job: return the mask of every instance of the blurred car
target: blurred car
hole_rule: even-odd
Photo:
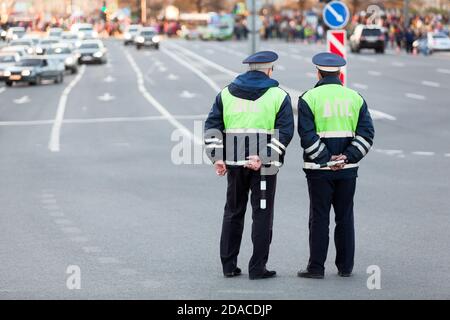
[[[6,41],[7,31],[1,28],[0,29],[0,39],[4,41]]]
[[[50,59],[45,56],[30,56],[22,59],[13,66],[7,68],[4,72],[4,77],[6,77],[6,85],[11,87],[14,83],[21,82],[25,82],[31,85],[41,84],[43,80],[52,80],[56,83],[62,83],[64,79],[64,74],[65,68],[63,63],[56,59]]]
[[[201,35],[202,32],[200,31],[198,27],[196,27],[182,26],[180,31],[179,32],[179,36],[187,40],[193,40],[200,39]]]
[[[94,39],[98,38],[98,34],[94,29],[92,24],[84,23],[77,23],[71,26],[71,32],[77,34],[78,38],[83,40]]]
[[[375,49],[375,53],[384,53],[385,49],[385,38],[383,30],[381,27],[373,25],[358,25],[355,29],[353,33],[350,37],[350,48],[353,53],[359,53],[361,49]]]
[[[35,53],[34,45],[33,41],[29,39],[21,38],[22,39],[18,39],[10,41],[8,45],[10,47],[24,47],[27,53],[30,55]]]
[[[63,33],[63,29],[61,28],[50,28],[48,31],[48,37],[55,38],[61,38],[61,37]]]
[[[28,55],[27,51],[28,47],[24,46],[16,46],[10,47],[8,46],[1,49],[0,52],[6,52],[13,53],[17,54],[22,57]]]
[[[63,33],[60,40],[61,43],[66,43],[71,44],[74,48],[76,45],[76,44],[79,40],[78,35],[71,32],[63,32]]]
[[[8,29],[6,36],[6,40],[9,41],[21,38],[26,34],[26,32],[25,28],[21,27],[12,27]]]
[[[79,43],[76,51],[78,54],[78,61],[80,64],[85,63],[98,63],[103,64],[107,62],[107,50],[101,40],[86,40]]]
[[[16,53],[10,52],[0,52],[0,81],[5,81],[7,77],[4,77],[4,72],[8,67],[12,67],[13,66],[20,60],[20,56]]]
[[[59,43],[61,41],[57,38],[45,38],[40,40],[38,45],[37,45],[35,50],[36,54],[41,55],[45,54],[47,49],[48,49],[54,45]]]
[[[431,54],[437,51],[450,51],[450,38],[446,34],[441,32],[437,33],[430,32],[413,42],[413,47],[417,49],[417,51],[425,55]]]
[[[78,60],[79,56],[72,48],[71,44],[58,44],[53,46],[46,51],[46,56],[49,58],[58,60],[65,64],[65,69],[70,71],[73,75],[78,72]]]
[[[128,45],[134,43],[135,38],[136,36],[139,32],[142,27],[141,25],[130,25],[127,29],[124,34],[124,45]]]
[[[158,50],[160,45],[160,41],[161,39],[157,32],[155,28],[147,27],[141,29],[138,34],[135,38],[135,44],[137,49],[139,50],[143,47],[152,47]]]
[[[35,35],[26,34],[22,39],[30,40],[33,44],[33,48],[34,48],[39,44],[40,38],[39,36]]]

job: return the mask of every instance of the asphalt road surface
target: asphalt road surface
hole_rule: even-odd
[[[218,90],[228,84],[236,73],[245,70],[241,62],[246,54],[248,44],[235,42],[191,42],[172,40],[164,42],[160,51],[146,50],[138,51],[133,47],[124,47],[120,41],[108,40],[109,60],[107,65],[90,65],[82,68],[77,76],[66,76],[64,84],[56,85],[0,87],[0,298],[124,299],[377,299],[450,298],[450,189],[449,185],[450,161],[450,56],[443,54],[426,57],[366,52],[349,56],[349,85],[365,97],[375,119],[376,137],[374,148],[362,164],[356,198],[357,245],[355,275],[348,279],[339,278],[333,263],[335,252],[331,241],[325,281],[296,278],[297,270],[305,267],[308,257],[308,200],[305,177],[301,169],[300,141],[297,134],[288,149],[286,163],[279,176],[272,248],[268,266],[278,272],[278,278],[261,281],[249,281],[246,270],[251,252],[250,229],[251,215],[247,213],[246,226],[239,263],[245,274],[240,278],[226,279],[222,276],[219,255],[219,241],[226,183],[224,178],[217,177],[211,165],[184,163],[177,157],[180,143],[192,146],[192,155],[185,154],[187,162],[201,162],[201,127]],[[263,49],[277,50],[281,57],[274,74],[296,103],[299,94],[316,84],[315,71],[309,60],[324,46],[272,42],[263,44]],[[378,266],[381,271],[381,289],[368,290],[368,266]],[[81,289],[70,290],[67,285],[69,266],[78,266],[81,273]]]

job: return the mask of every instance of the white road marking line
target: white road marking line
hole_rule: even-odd
[[[105,118],[81,119],[67,119],[63,120],[63,124],[85,124],[108,123],[131,122],[143,122],[150,121],[167,120],[165,116],[150,116],[146,117],[127,117]],[[45,120],[43,121],[14,121],[0,122],[0,126],[23,126],[46,125],[50,125],[54,123],[54,120]],[[207,114],[202,114],[198,115],[173,115],[174,118],[180,120],[188,120],[205,119],[207,116]]]
[[[437,68],[437,72],[446,74],[450,74],[450,70],[448,69],[439,68],[438,70]]]
[[[109,102],[114,100],[117,98],[109,93],[104,93],[103,95],[98,97],[98,100],[105,102]]]
[[[197,95],[194,93],[192,93],[186,90],[184,90],[180,95],[181,98],[190,99],[192,99],[196,97]]]
[[[54,224],[63,225],[71,225],[73,224],[72,221],[71,221],[67,219],[57,219],[53,221],[56,223]]]
[[[60,229],[65,233],[72,234],[77,234],[81,233],[81,230],[79,228],[75,227],[64,227]]]
[[[404,153],[403,150],[393,150],[379,149],[375,148],[374,151],[376,152],[385,154],[390,156],[399,155],[403,154]]]
[[[0,122],[0,126],[20,126],[24,125],[25,126],[44,125],[49,125],[54,124],[55,121],[53,120],[38,120],[34,121],[12,121]]]
[[[104,80],[104,82],[109,83],[115,82],[116,80],[114,77],[110,76],[106,77]]]
[[[100,253],[101,251],[102,250],[98,247],[93,247],[85,246],[87,247],[83,247],[82,250],[86,253]]]
[[[16,99],[15,99],[12,101],[16,104],[25,104],[31,102],[31,99],[27,96],[23,96],[23,97]]]
[[[369,75],[374,76],[381,76],[381,72],[372,70],[369,70],[368,73]]]
[[[172,74],[171,73],[168,77],[169,80],[174,81],[178,80],[180,78],[176,75]]]
[[[6,88],[2,87],[1,89],[0,87],[0,94],[6,91]]]
[[[433,87],[440,87],[440,83],[435,82],[431,81],[425,81],[425,80],[421,82],[423,85]]]
[[[118,273],[121,275],[125,276],[129,276],[138,274],[139,273],[135,270],[130,268],[125,268],[117,270],[117,274]]]
[[[203,139],[196,136],[193,133],[177,120],[176,120],[170,112],[162,105],[149,93],[145,87],[144,82],[144,78],[142,73],[132,56],[124,50],[124,52],[130,64],[135,72],[137,77],[138,87],[141,93],[148,102],[164,116],[165,116],[168,121],[175,127],[181,131],[184,135],[192,140],[195,144],[199,145],[203,145]]]
[[[412,99],[421,100],[426,100],[426,97],[422,95],[411,93],[406,93],[405,96]]]
[[[364,84],[356,83],[351,84],[354,85],[352,86],[358,89],[365,90],[369,89],[368,88],[368,86]]]
[[[192,71],[195,74],[202,79],[212,88],[217,92],[221,91],[222,88],[219,86],[211,79],[204,73],[195,67],[187,61],[170,51],[165,49],[160,50],[166,54],[174,60],[178,62],[178,63]]]
[[[111,257],[99,257],[97,260],[100,262],[98,263],[105,264],[119,264],[120,262],[117,258]]]
[[[82,236],[76,236],[78,237],[74,237],[70,239],[71,241],[79,243],[85,243],[89,241],[90,240],[86,237]]]
[[[300,55],[296,54],[292,54],[291,57],[295,59],[302,60],[303,60],[304,57]]]
[[[75,86],[81,79],[86,69],[84,64],[80,69],[78,74],[72,81],[65,89],[60,99],[54,123],[52,129],[49,143],[48,147],[51,152],[60,152],[60,133],[64,117],[66,106],[68,99],[69,94]]]
[[[374,63],[378,62],[377,61],[377,59],[375,58],[366,57],[362,56],[359,56],[359,59],[362,61]]]
[[[224,67],[193,52],[177,44],[171,43],[170,45],[178,49],[188,55],[221,72],[225,74],[232,75],[230,76],[235,77],[239,74],[235,72]],[[374,109],[370,109],[371,114],[376,116],[380,119],[387,119],[392,121],[396,121],[396,117]],[[298,97],[303,94],[297,90],[287,87],[283,88],[290,93],[291,98]],[[222,89],[214,91],[218,92]],[[313,75],[316,77],[316,74]],[[314,73],[310,73],[311,75]]]
[[[417,151],[412,152],[413,155],[422,156],[434,156],[435,154],[435,152],[418,151]]]
[[[399,67],[404,67],[405,65],[405,63],[396,61],[394,62],[392,62],[392,66]]]
[[[450,153],[446,153],[448,154],[445,154],[445,157],[450,157]]]

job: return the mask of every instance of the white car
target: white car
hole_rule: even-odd
[[[20,59],[20,58],[19,54],[12,52],[0,52],[0,81],[4,81],[7,79],[4,75],[4,71],[9,67],[11,67],[15,65]]]
[[[94,39],[98,38],[98,34],[94,29],[92,24],[82,23],[77,23],[71,26],[71,32],[77,34],[79,39],[83,40]]]
[[[28,55],[28,53],[27,51],[29,47],[23,46],[15,46],[11,47],[7,46],[8,47],[2,47],[4,48],[0,49],[0,53],[13,53],[17,54],[22,57]]]
[[[6,40],[8,41],[15,40],[21,38],[25,35],[26,31],[26,29],[22,27],[12,27],[8,29],[6,36]]]
[[[61,37],[63,33],[63,29],[61,28],[50,28],[48,31],[48,37],[55,38],[61,38]]]
[[[34,48],[34,44],[32,40],[30,39],[21,38],[19,39],[13,40],[9,42],[8,46],[11,47],[26,47],[26,50],[27,54],[31,55],[35,53]]]
[[[432,32],[428,33],[428,46],[431,52],[440,51],[450,51],[450,39],[446,34],[442,33],[430,33]]]
[[[126,45],[134,43],[135,38],[136,36],[139,32],[142,27],[141,25],[130,25],[126,30],[124,34],[124,44]]]

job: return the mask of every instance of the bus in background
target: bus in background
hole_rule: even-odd
[[[194,39],[211,40],[219,40],[219,41],[231,39],[233,35],[235,19],[233,14],[220,14],[212,12],[212,13],[199,14],[195,13],[181,14],[179,18],[181,25],[181,29],[179,33],[180,37],[190,40]]]

